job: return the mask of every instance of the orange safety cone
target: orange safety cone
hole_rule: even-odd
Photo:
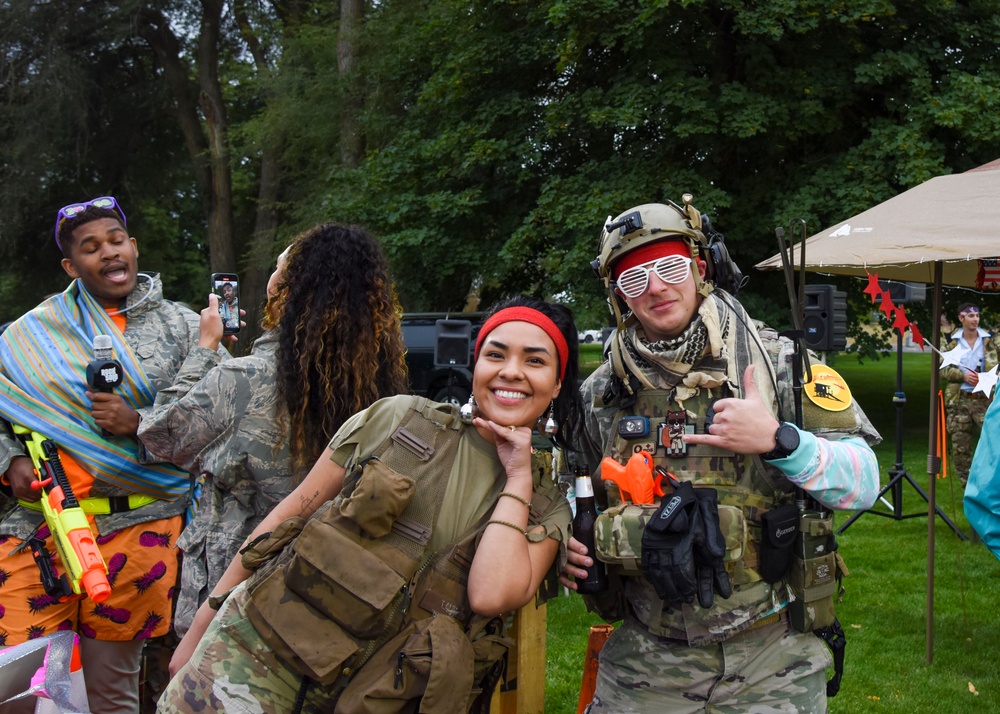
[[[577,714],[582,714],[584,710],[592,700],[595,693],[599,654],[605,643],[615,628],[611,625],[591,625],[589,633],[584,665],[582,681]]]

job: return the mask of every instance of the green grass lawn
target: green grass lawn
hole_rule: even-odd
[[[852,574],[845,582],[847,592],[837,611],[848,637],[845,672],[840,694],[829,702],[831,712],[884,712],[917,713],[1000,711],[1000,563],[983,545],[959,540],[940,518],[935,519],[932,664],[927,664],[928,543],[927,502],[906,482],[902,490],[903,513],[918,516],[899,520],[865,513],[839,537],[841,551]],[[548,605],[546,713],[571,714],[576,711],[587,633],[599,620],[585,611],[580,597],[560,597]],[[862,365],[845,354],[835,364],[885,441],[876,448],[885,484],[896,459],[895,426],[896,356]],[[928,487],[927,463],[929,406],[930,354],[904,354],[903,462],[906,472],[926,491]],[[937,480],[937,504],[967,534],[971,533],[962,511],[960,486],[955,478]],[[581,359],[585,374],[593,369],[586,362],[600,359],[583,349]],[[838,528],[851,514],[838,514]],[[876,510],[892,513],[885,505],[876,503]]]

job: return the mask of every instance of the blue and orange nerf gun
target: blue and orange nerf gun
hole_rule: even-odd
[[[25,443],[39,480],[32,483],[32,488],[43,491],[41,503],[43,513],[65,571],[64,575],[56,576],[42,539],[35,537],[29,540],[33,555],[39,566],[46,593],[63,601],[85,594],[97,604],[107,599],[111,592],[107,568],[96,542],[86,514],[76,498],[61,463],[56,444],[42,435],[25,427],[14,425],[14,433]],[[23,504],[36,509],[36,504]]]

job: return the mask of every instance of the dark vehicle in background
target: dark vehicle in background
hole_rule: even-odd
[[[402,320],[403,339],[407,349],[406,356],[412,393],[427,397],[435,401],[461,405],[467,403],[471,394],[472,376],[472,355],[479,330],[484,320],[483,313],[404,313]],[[469,321],[471,328],[468,343],[468,366],[448,367],[434,361],[439,339],[440,325],[455,327],[455,321]],[[455,341],[452,336],[449,347],[454,347]]]

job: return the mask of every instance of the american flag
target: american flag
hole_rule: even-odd
[[[977,289],[1000,291],[1000,258],[986,258],[978,260],[979,266],[976,285]]]

